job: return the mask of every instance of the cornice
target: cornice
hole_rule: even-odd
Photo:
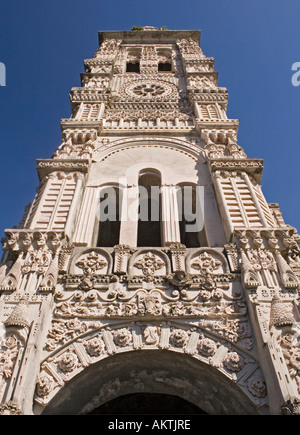
[[[109,39],[122,40],[123,43],[136,43],[140,44],[147,43],[155,44],[170,43],[175,43],[179,39],[192,39],[200,45],[200,40],[201,30],[159,30],[153,29],[155,30],[131,31],[98,31],[99,42],[99,46],[104,40]]]
[[[92,121],[86,120],[78,120],[70,118],[65,119],[64,117],[60,122],[61,127],[61,131],[65,131],[64,130],[69,128],[92,129],[97,131],[97,134],[101,134],[100,133],[102,129],[102,120],[96,120]]]
[[[253,176],[258,183],[260,182],[262,174],[263,168],[263,159],[251,159],[247,158],[243,159],[235,159],[228,157],[230,158],[223,158],[211,159],[209,162],[209,167],[211,172],[224,171],[226,172],[241,171],[245,172]]]
[[[239,120],[237,119],[196,119],[195,123],[197,132],[201,135],[201,131],[204,129],[210,129],[208,130],[215,129],[234,129],[237,135],[239,124]]]
[[[40,181],[46,176],[52,172],[56,171],[69,172],[78,172],[87,173],[89,169],[90,165],[90,161],[85,159],[37,159],[37,170]]]

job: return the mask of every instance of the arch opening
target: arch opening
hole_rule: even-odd
[[[154,393],[134,393],[132,394],[122,395],[105,403],[92,411],[88,414],[95,415],[106,415],[108,414],[112,415],[116,414],[121,415],[140,415],[138,414],[147,415],[171,415],[175,413],[179,415],[204,414],[208,414],[192,403],[177,396],[168,394]]]
[[[138,223],[137,246],[153,246],[157,247],[162,245],[161,236],[161,196],[160,192],[161,182],[161,174],[154,169],[147,169],[140,172],[139,177],[139,219]]]
[[[255,405],[245,393],[230,379],[222,374],[218,369],[188,355],[177,352],[160,349],[161,350],[137,350],[133,352],[124,352],[107,357],[87,367],[63,386],[56,394],[43,410],[43,415],[64,414],[76,415],[81,414],[97,413],[105,403],[116,400],[110,404],[121,402],[121,397],[126,395],[143,394],[150,400],[151,396],[146,395],[160,394],[177,397],[192,404],[203,413],[212,414],[234,415],[243,414],[260,414]],[[138,396],[132,396],[132,400],[136,400]],[[178,413],[175,408],[171,414]]]
[[[122,201],[122,190],[117,187],[113,186],[105,186],[99,191],[100,200],[98,216],[98,230],[97,247],[112,247],[119,244],[120,230],[120,213]]]

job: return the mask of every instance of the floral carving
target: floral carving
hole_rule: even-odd
[[[59,359],[58,364],[59,369],[63,372],[70,372],[74,370],[77,367],[78,361],[77,355],[75,353],[71,351],[67,351],[67,352],[63,354],[61,358]]]
[[[65,321],[61,320],[57,321],[53,321],[51,330],[49,330],[48,335],[49,339],[46,342],[45,346],[47,350],[54,350],[58,344],[63,344],[74,338],[79,335],[87,331],[88,327],[86,323],[81,321],[76,318]]]
[[[121,329],[116,331],[114,331],[112,332],[114,341],[116,345],[123,347],[127,346],[131,343],[132,339],[132,335],[130,331],[128,329],[124,328]]]
[[[12,401],[11,401],[4,403],[0,404],[0,415],[23,415],[22,411],[18,408],[17,404]]]
[[[230,371],[237,372],[241,370],[244,366],[244,360],[242,356],[241,356],[236,352],[228,352],[223,362],[226,368],[230,370]]]
[[[103,341],[101,337],[95,337],[90,340],[84,343],[85,345],[86,351],[87,351],[89,355],[98,357],[99,356],[104,353],[105,350],[105,346]]]
[[[95,274],[100,270],[107,266],[107,261],[101,256],[93,251],[86,255],[78,261],[77,261],[76,265],[83,270],[83,276],[81,279],[80,288],[87,290],[92,289],[96,281]]]
[[[50,253],[48,253],[44,251],[39,250],[37,251],[32,251],[28,252],[27,257],[22,268],[22,274],[26,274],[30,272],[35,272],[40,275],[43,275],[46,271],[50,264],[51,258]]]
[[[212,340],[208,338],[202,338],[199,342],[197,347],[199,352],[203,355],[208,357],[214,355],[217,349],[217,347],[216,343]]]
[[[120,93],[125,96],[126,94],[126,98],[130,97],[135,99],[152,100],[150,99],[160,100],[163,98],[171,98],[175,96],[177,92],[177,90],[174,86],[169,83],[158,81],[148,80],[147,79],[140,81],[134,81],[131,83],[126,85],[124,89]]]
[[[188,332],[182,329],[177,329],[179,330],[174,330],[170,335],[170,343],[176,347],[181,347],[183,348],[187,343],[189,336]]]
[[[259,398],[261,398],[265,397],[267,393],[265,381],[260,377],[252,377],[248,382],[247,386],[252,395],[255,396]]]
[[[295,380],[298,388],[298,393],[300,393],[300,352],[299,343],[294,334],[290,332],[286,332],[286,333],[282,335],[280,339],[280,343],[282,347],[283,354],[286,360],[291,378]]]

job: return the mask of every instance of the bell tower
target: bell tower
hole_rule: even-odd
[[[260,187],[264,160],[249,158],[237,142],[239,121],[227,117],[228,89],[219,86],[213,58],[205,56],[200,47],[200,31],[174,31],[145,27],[137,30],[99,32],[99,47],[92,59],[85,60],[80,86],[70,91],[71,117],[61,120],[62,141],[51,158],[36,160],[39,183],[36,195],[18,227],[5,230],[0,276],[0,414],[74,414],[101,413],[105,404],[127,395],[154,394],[177,397],[210,414],[299,414],[300,401],[299,298],[300,263],[299,238],[296,230],[284,222],[278,204],[268,204]]]

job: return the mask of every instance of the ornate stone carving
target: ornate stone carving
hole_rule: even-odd
[[[205,275],[212,274],[217,270],[220,270],[220,268],[222,264],[218,259],[214,258],[208,252],[204,252],[197,257],[192,259],[191,262],[191,268],[196,270]]]
[[[123,347],[127,346],[131,343],[132,339],[132,335],[130,330],[126,328],[122,328],[122,329],[115,331],[113,331],[113,337],[115,344],[121,347]]]
[[[152,325],[146,325],[143,330],[143,333],[145,341],[146,344],[153,345],[158,343],[159,339],[160,330],[158,326]]]
[[[259,398],[263,398],[265,397],[267,393],[266,388],[266,384],[263,378],[259,377],[253,377],[252,379],[251,377],[247,384],[248,388],[252,395]]]
[[[68,351],[62,354],[62,356],[58,358],[57,363],[58,361],[57,367],[64,373],[66,373],[71,372],[77,368],[79,362],[76,353],[73,351]]]
[[[149,251],[141,256],[139,256],[137,260],[134,263],[134,267],[141,270],[142,274],[144,275],[146,280],[151,281],[156,273],[156,271],[160,271],[165,267],[165,263],[155,254],[153,252]]]
[[[158,81],[146,79],[141,80],[135,80],[130,83],[125,85],[123,89],[120,90],[121,97],[134,99],[162,101],[163,100],[170,100],[178,98],[178,92],[175,86],[167,82],[162,80]]]
[[[4,343],[0,342],[0,398],[5,397],[5,388],[10,382],[17,359],[20,349],[23,348],[23,345],[19,339],[15,334],[11,334],[5,338],[3,342]]]
[[[292,307],[290,303],[283,302],[279,297],[280,296],[276,296],[272,299],[271,306],[270,323],[270,327],[274,326],[278,326],[291,325],[295,322],[295,319],[292,311]]]
[[[52,392],[54,384],[53,379],[53,378],[45,373],[41,372],[37,380],[36,387],[36,394],[41,397],[43,397],[47,396]]]
[[[0,404],[0,415],[23,415],[23,413],[19,408],[15,402],[11,401],[3,403]]]
[[[83,275],[80,279],[79,287],[85,290],[89,290],[93,288],[97,280],[96,275],[105,275],[108,270],[108,261],[107,257],[95,251],[92,251],[82,255],[77,261],[76,264],[77,269],[81,269]]]
[[[216,342],[208,338],[203,337],[199,342],[197,347],[199,352],[203,355],[207,357],[214,355],[217,349],[217,345]]]
[[[228,352],[223,362],[227,369],[231,370],[229,371],[237,372],[241,370],[244,366],[245,363],[243,358],[236,352]]]
[[[176,347],[184,348],[186,345],[189,337],[188,332],[182,329],[177,329],[172,332],[171,332],[169,340],[170,340],[170,343]]]

